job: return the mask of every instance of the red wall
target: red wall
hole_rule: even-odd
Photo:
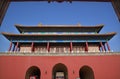
[[[120,55],[112,55],[108,56],[52,56],[54,57],[50,56],[0,56],[0,79],[25,79],[26,70],[32,66],[37,66],[41,71],[41,79],[52,79],[52,69],[56,64],[60,63],[65,64],[68,70],[68,78],[71,79],[77,79],[75,78],[79,77],[79,71],[82,66],[86,65],[92,68],[94,72],[95,79],[120,79]],[[47,73],[44,72],[48,71],[47,72]],[[74,74],[73,72],[74,70]]]

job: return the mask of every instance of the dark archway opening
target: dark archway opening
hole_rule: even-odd
[[[68,79],[68,72],[67,68],[64,64],[58,63],[60,64],[56,64],[53,68],[52,73],[52,79]]]
[[[93,68],[91,68],[88,66],[84,66],[80,69],[79,73],[80,79],[94,79],[94,73],[92,69]]]
[[[29,68],[26,73],[25,79],[30,79],[30,77],[35,77],[36,79],[40,79],[41,73],[39,68],[35,66],[33,66]]]

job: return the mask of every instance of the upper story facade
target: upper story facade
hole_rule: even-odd
[[[38,26],[31,26],[15,25],[15,26],[20,33],[20,34],[5,33],[5,32],[2,33],[11,43],[9,48],[8,51],[22,52],[27,53],[25,52],[34,53],[76,53],[93,52],[107,52],[111,51],[110,47],[108,43],[108,42],[116,33],[114,32],[102,34],[99,33],[103,27],[104,25],[89,26],[73,25],[43,25],[39,24]]]

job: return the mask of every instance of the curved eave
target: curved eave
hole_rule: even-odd
[[[16,34],[4,33],[5,32],[1,33],[9,40],[11,41],[18,40],[29,40],[33,41],[38,40],[104,40],[109,41],[116,33],[115,32],[104,34],[76,34],[78,35],[74,34],[43,34],[45,35],[41,34]]]
[[[25,32],[43,32],[41,31],[48,32],[46,31],[51,32],[66,32],[68,30],[74,32],[78,32],[76,31],[81,32],[95,32],[99,33],[101,29],[102,29],[104,25],[90,26],[85,26],[71,25],[49,25],[35,26],[29,26],[15,25],[15,26],[18,30],[20,33]]]

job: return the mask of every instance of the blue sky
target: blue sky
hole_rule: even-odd
[[[105,25],[103,29],[102,29],[100,33],[115,32],[117,32],[117,35],[112,38],[109,42],[110,45],[112,50],[115,51],[120,51],[120,43],[119,45],[120,37],[120,23],[118,20],[111,3],[107,2],[74,2],[70,3],[66,2],[61,3],[53,2],[49,3],[45,2],[12,2],[10,5],[5,17],[2,24],[0,28],[0,32],[6,32],[15,33],[19,33],[15,27],[14,26],[15,24],[28,25],[37,25],[40,23],[42,23],[44,25],[75,25],[80,24],[84,26],[85,25],[94,25],[103,24]],[[0,34],[0,51],[7,51],[9,47],[9,43],[10,43],[7,39]]]

